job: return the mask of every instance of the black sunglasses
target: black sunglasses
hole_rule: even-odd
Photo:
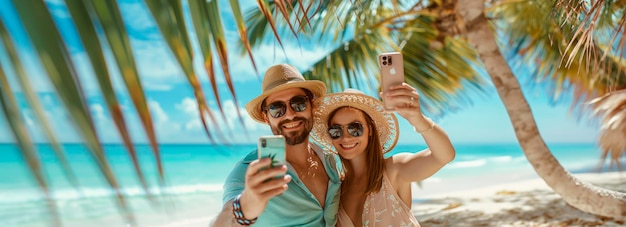
[[[347,132],[353,137],[360,137],[364,132],[364,128],[362,124],[358,122],[354,122],[347,125]],[[336,124],[329,126],[328,131],[330,137],[334,140],[338,139],[342,137],[344,131],[342,126],[337,124]]]
[[[278,101],[270,104],[265,107],[264,110],[268,112],[270,116],[274,118],[278,118],[283,116],[286,112],[286,103],[282,101]],[[309,98],[306,96],[295,96],[289,100],[289,106],[296,112],[301,112],[305,110],[306,110],[307,104]]]

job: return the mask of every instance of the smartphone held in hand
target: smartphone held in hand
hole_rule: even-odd
[[[285,138],[281,135],[273,135],[269,136],[260,136],[258,143],[258,159],[265,158],[272,158],[272,163],[270,167],[286,164],[285,143]]]
[[[386,53],[383,53],[378,56],[378,61],[380,66],[381,88],[383,95],[383,99],[384,107],[386,111],[393,111],[398,104],[391,101],[385,99],[384,96],[389,90],[391,86],[401,85],[404,81],[404,73],[403,58],[401,52],[390,52]]]

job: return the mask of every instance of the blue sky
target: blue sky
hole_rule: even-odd
[[[119,0],[123,18],[126,22],[140,74],[160,143],[209,143],[208,138],[202,128],[193,95],[184,75],[177,65],[162,38],[143,1],[133,0]],[[236,107],[222,77],[218,76],[219,88],[229,129],[237,136],[229,137],[233,143],[253,143],[259,135],[271,134],[268,126],[254,122],[247,115],[243,106],[256,95],[260,94],[260,80],[255,73],[248,57],[239,55],[238,38],[227,1],[221,0],[220,5],[224,15],[229,47],[229,60],[239,103]],[[473,104],[436,120],[448,133],[454,143],[515,143],[516,139],[507,114],[494,89],[491,85],[485,94],[477,94],[470,98]],[[599,125],[591,123],[588,117],[579,118],[569,112],[569,105],[566,101],[554,106],[543,89],[537,86],[530,86],[524,71],[516,70],[516,75],[521,78],[525,94],[531,107],[543,138],[549,143],[583,143],[596,142]],[[48,119],[62,142],[81,142],[70,122],[41,68],[10,1],[0,1],[0,16],[20,49],[22,61],[26,64],[30,79],[42,102]],[[103,143],[118,143],[120,139],[100,95],[84,51],[75,35],[75,30],[63,1],[47,0],[48,4],[72,53],[72,57],[80,72],[88,103]],[[323,56],[330,50],[329,46],[305,43],[301,46],[287,35],[283,40],[287,56],[285,57],[275,42],[268,42],[254,50],[254,57],[261,73],[272,64],[287,62],[303,70]],[[146,141],[136,114],[117,73],[110,67],[113,77],[133,139],[140,144]],[[201,55],[196,51],[195,66],[211,109],[217,108],[206,74],[202,68]],[[45,142],[33,114],[22,98],[22,115],[35,141]],[[401,133],[399,144],[424,143],[407,122],[401,119]],[[0,44],[0,61],[7,72],[13,89],[18,87],[4,49]],[[14,141],[3,115],[0,119],[0,144]],[[241,111],[248,133],[247,137],[241,132],[236,110]],[[256,7],[255,1],[242,1],[242,8]],[[194,49],[198,46],[194,39]],[[21,97],[18,89],[16,94]]]

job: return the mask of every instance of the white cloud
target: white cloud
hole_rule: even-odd
[[[262,76],[264,72],[269,66],[280,63],[288,63],[296,67],[301,70],[305,70],[324,56],[328,54],[328,50],[325,48],[319,48],[313,47],[310,49],[305,49],[298,46],[297,43],[286,42],[283,39],[283,44],[285,48],[285,53],[278,44],[270,43],[264,44],[253,50],[253,55],[259,71],[258,73]],[[233,60],[230,65],[231,75],[237,75],[232,78],[236,82],[241,82],[249,80],[257,80],[257,76],[248,55],[242,56],[234,53],[229,56]]]
[[[176,109],[180,110],[187,114],[191,116],[197,116],[198,110],[197,112],[198,107],[197,103],[194,98],[186,97],[180,103],[175,105]]]
[[[188,97],[184,97],[179,104],[175,104],[175,108],[183,112],[184,114],[184,121],[185,121],[183,129],[186,131],[199,132],[204,130],[201,119],[200,120],[197,101],[195,99]],[[212,129],[213,124],[207,115],[207,126]]]
[[[119,3],[121,13],[123,16],[126,23],[131,31],[145,32],[147,30],[151,30],[156,29],[156,25],[149,9],[143,2],[139,2],[135,3]],[[157,32],[153,32],[153,37],[157,37],[161,34]]]
[[[148,105],[150,109],[152,114],[153,114],[155,123],[159,123],[160,124],[165,123],[169,121],[169,118],[166,112],[163,110],[158,102],[150,100],[149,102],[148,100]]]
[[[91,111],[93,115],[94,120],[99,121],[104,121],[108,119],[104,113],[104,109],[102,105],[100,104],[91,104],[90,107]]]
[[[174,84],[186,84],[187,80],[183,72],[157,28],[147,6],[143,3],[120,3],[120,9],[129,28],[130,38],[136,63],[142,82],[146,91],[168,91],[172,89]],[[287,62],[303,70],[326,54],[325,48],[317,48],[301,49],[298,44],[288,39],[283,39],[287,56],[276,42],[270,41],[253,50],[253,55],[261,75],[268,66],[278,63]],[[235,83],[258,79],[251,62],[247,54],[242,56],[238,53],[239,35],[236,30],[226,30],[229,58],[229,64],[232,78]],[[90,62],[85,52],[72,53],[72,56],[84,89],[90,97],[99,92],[99,87],[93,73]],[[26,53],[29,57],[24,59],[29,72],[29,76],[37,92],[54,90],[47,78],[45,71],[40,67],[36,53]],[[194,51],[194,68],[201,83],[209,83],[200,52],[194,34],[189,33],[193,40],[192,44]],[[124,88],[123,82],[120,78],[117,68],[109,67],[115,90]],[[225,82],[219,60],[214,57],[215,70],[217,81],[222,86]],[[64,3],[60,1],[55,1],[50,3],[67,13]],[[114,66],[114,58],[107,52],[106,59],[110,66]],[[256,7],[256,3],[252,2],[248,4],[243,4],[241,9]],[[221,6],[230,13],[230,8],[226,3]]]
[[[185,123],[184,128],[184,130],[189,131],[199,131],[203,129],[202,123],[200,119],[198,118],[194,119],[192,119]]]
[[[247,115],[245,108],[242,107],[236,108],[232,100],[227,100],[223,102],[223,109],[226,119],[225,123],[227,123],[230,130],[235,130],[240,128],[240,122],[237,110],[240,112],[246,126],[247,130],[253,130],[257,128],[258,124]],[[196,100],[187,96],[179,103],[175,105],[176,108],[186,114],[185,130],[204,130],[199,115],[198,106]],[[222,122],[220,126],[222,130],[226,129],[221,115],[219,109],[211,108],[210,110],[213,114],[217,122]],[[210,117],[206,115],[208,128],[213,128],[214,126],[213,122],[211,122]]]
[[[235,108],[234,102],[231,100],[226,100],[223,104],[224,111],[229,125],[231,130],[236,130],[240,128],[239,126],[241,123],[239,119],[239,115],[240,113],[245,126],[247,130],[253,131],[257,129],[260,124],[250,118],[246,111],[244,107]],[[239,114],[236,112],[238,108]]]
[[[269,134],[269,127],[263,124],[258,123],[251,119],[243,107],[235,107],[233,100],[225,100],[223,103],[223,110],[225,118],[226,118],[224,122],[223,116],[216,107],[209,110],[213,113],[220,130],[219,131],[208,115],[206,116],[207,122],[207,126],[214,137],[219,140],[216,136],[218,134],[225,135],[226,139],[233,143],[249,143],[254,142],[251,138],[255,138],[262,134]],[[192,137],[196,137],[197,140],[203,140],[205,137],[204,127],[198,113],[198,106],[195,99],[187,97],[178,102],[175,106],[176,109],[184,113],[183,133],[188,134]],[[239,110],[245,126],[246,131],[249,136],[240,136],[243,130],[237,110]],[[229,137],[233,135],[237,135],[234,137]]]
[[[169,50],[166,43],[161,40],[144,40],[132,39],[134,53],[139,72],[143,81],[150,81],[154,85],[165,85],[170,84],[173,82],[182,82],[186,80],[185,77],[173,56]]]

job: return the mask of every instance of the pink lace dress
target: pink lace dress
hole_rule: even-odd
[[[384,173],[382,189],[376,193],[368,195],[365,201],[362,216],[363,226],[372,227],[377,226],[410,227],[420,226],[417,220],[413,215],[411,210],[401,199],[396,192],[388,179],[387,175]],[[337,227],[354,227],[354,225],[342,206],[340,205],[337,217]]]

